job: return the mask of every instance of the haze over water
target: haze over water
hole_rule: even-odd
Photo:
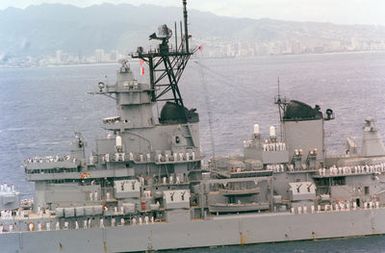
[[[277,56],[237,59],[192,59],[180,83],[185,105],[196,108],[200,114],[201,126],[201,143],[203,150],[208,156],[212,154],[208,120],[208,109],[212,115],[212,125],[216,156],[242,152],[242,141],[250,136],[255,123],[259,124],[263,135],[267,137],[269,126],[278,124],[278,111],[272,100],[277,93],[277,80],[279,76],[281,95],[313,105],[319,104],[323,112],[328,108],[332,108],[337,119],[325,123],[326,143],[330,153],[344,153],[345,137],[354,135],[359,145],[363,123],[366,117],[371,116],[375,118],[381,135],[385,137],[385,53],[357,53],[353,54],[338,54],[295,56]],[[94,137],[106,135],[101,128],[101,118],[115,116],[115,107],[114,100],[101,96],[90,96],[87,92],[96,90],[99,80],[113,84],[118,65],[85,65],[26,69],[18,68],[0,70],[0,181],[4,183],[15,184],[19,190],[28,195],[32,194],[32,185],[26,182],[21,164],[24,159],[37,155],[54,155],[58,153],[68,153],[74,131],[81,131],[86,138],[88,143],[87,155],[94,147]],[[353,244],[354,240],[335,241],[336,249],[331,248],[326,252],[383,252],[385,248],[383,237],[373,237],[368,239],[361,239],[364,247],[359,244],[349,250],[344,243]],[[324,246],[315,246],[314,251],[304,248],[297,251],[300,244],[277,244],[278,248],[271,246],[257,246],[262,248],[241,248],[241,252],[321,252]],[[132,65],[134,72],[141,82],[138,66]],[[230,247],[225,249],[231,251],[240,249]]]

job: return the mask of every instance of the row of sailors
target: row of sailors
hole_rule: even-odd
[[[18,211],[13,212],[9,210],[4,210],[0,212],[0,219],[3,220],[31,220],[31,216],[24,216],[27,214],[24,210]],[[51,215],[51,211],[47,209],[47,210],[42,211],[40,207],[38,207],[38,209],[36,213],[35,213],[33,217],[37,219],[43,218],[44,213],[47,215],[44,217],[54,217],[52,216]],[[114,207],[111,211],[113,210],[113,215],[121,215],[126,213],[123,205],[119,207]],[[99,211],[95,214],[100,215],[105,214],[109,212],[109,208],[107,207],[101,207],[100,211]],[[151,192],[148,191],[144,193],[145,197],[151,197]],[[86,215],[83,211],[81,214],[76,213],[76,216],[79,217]],[[75,217],[74,207],[73,209],[72,207],[72,213],[70,217]],[[158,201],[157,203],[153,205],[158,207],[158,210],[160,205]],[[59,217],[64,217],[64,212],[62,215],[56,216]]]
[[[184,153],[180,152],[181,153],[173,153],[173,155],[165,154],[166,155],[158,154],[157,158],[157,162],[168,162],[172,161],[174,162],[178,161],[193,160],[191,161],[196,160],[196,157],[195,152],[189,153],[188,152]]]
[[[381,163],[381,164],[374,165],[354,166],[350,166],[338,167],[334,166],[329,168],[330,169],[322,168],[318,170],[320,176],[335,175],[357,174],[372,173],[378,173],[385,172],[385,163]],[[272,171],[276,173],[285,172],[286,165],[282,164],[270,164],[266,166],[266,169]],[[287,170],[291,172],[299,170],[304,170],[309,169],[305,166],[301,166],[301,169],[295,168],[293,164],[287,164]]]
[[[380,173],[385,172],[385,163],[379,163],[381,164],[371,165],[366,165],[360,166],[362,165],[354,166],[349,166],[339,167],[333,166],[328,169],[324,168],[319,169],[319,176],[338,175],[355,174],[376,173]]]
[[[155,178],[152,179],[152,182],[154,182],[157,184],[179,184],[188,182],[188,179],[185,174],[170,174],[169,177],[162,177],[161,179]],[[147,185],[149,184],[149,180],[145,180],[143,177],[139,177],[139,181],[141,185]]]
[[[118,207],[116,206],[112,209],[107,208],[109,207],[99,205],[101,206],[88,206],[86,207],[90,208],[94,207],[90,214],[90,209],[86,210],[82,209],[82,207],[75,208],[71,207],[67,208],[59,208],[63,210],[60,210],[56,209],[56,217],[58,218],[67,217],[65,218],[77,217],[97,215],[103,215],[107,216],[112,215],[119,215],[131,213],[135,211],[135,204],[132,210],[128,206],[128,208],[124,206],[125,205]],[[152,195],[151,191],[144,191],[142,195],[146,198],[150,198],[153,196]],[[160,206],[160,204],[158,201],[154,204],[150,204],[150,208],[152,207],[153,209],[158,210]],[[43,217],[43,215],[39,215],[38,217]],[[47,214],[47,209],[46,212]]]
[[[286,150],[286,144],[282,142],[276,142],[272,143],[267,143],[263,144],[263,151],[282,151]]]
[[[287,164],[286,166],[283,164],[270,164],[266,166],[267,171],[268,170],[270,170],[276,173],[281,173],[285,172],[287,166],[287,170],[290,172],[297,171],[301,169],[295,169],[295,168],[293,164]],[[304,170],[309,169],[305,166],[300,167],[303,168],[300,170]]]
[[[99,199],[99,195],[98,191],[93,191],[95,192],[90,192],[89,195],[89,200],[92,201],[98,201]],[[109,199],[110,196],[109,195],[107,199]],[[110,193],[107,194],[110,195]]]
[[[192,153],[186,152],[187,153],[179,152],[181,153],[165,154],[166,155],[158,154],[155,161],[160,162],[181,161],[190,160],[195,160],[196,158],[195,152],[190,152]],[[110,154],[105,154],[101,157],[103,162],[118,161],[126,161],[127,157],[127,153],[115,153],[113,158],[112,160]],[[147,162],[151,161],[151,156],[148,152],[145,156],[142,154],[134,156],[135,155],[131,152],[129,153],[128,154],[128,160],[131,161],[143,162]],[[95,157],[91,155],[89,161],[91,165],[95,163]]]
[[[0,219],[5,220],[9,220],[15,218],[13,217],[24,218],[26,213],[24,210],[17,210],[13,212],[10,210],[2,210],[0,213]],[[41,217],[43,216],[43,212],[39,210],[37,214]]]
[[[325,211],[344,211],[357,210],[358,207],[356,202],[345,201],[347,202],[343,202],[335,203],[333,206],[332,204],[328,205],[324,205],[323,208],[319,205],[316,207],[313,205],[310,206],[310,210],[308,210],[308,206],[297,206],[296,208],[292,207],[291,209],[291,213],[295,213],[299,214],[320,212]],[[375,208],[377,209],[381,206],[380,205],[378,201],[370,201],[368,202],[364,202],[363,205],[363,209],[371,209]]]
[[[373,172],[371,173],[378,172],[384,172],[385,170],[379,169],[368,169],[368,172],[363,169],[363,166],[358,166],[354,167],[338,167],[336,171],[332,168],[328,169],[325,168],[319,169],[319,173],[321,176],[324,175],[330,175],[347,174],[360,173],[364,173]],[[271,165],[267,165],[267,170],[271,170],[277,173],[284,172],[285,172],[285,165],[281,164],[273,164]],[[287,164],[287,170],[290,172],[298,171],[302,171],[312,169],[305,165],[299,166],[301,167],[296,167],[292,164]],[[362,167],[360,168],[357,167]]]
[[[285,171],[285,167],[284,164],[270,164],[266,166],[266,169],[272,171],[276,173],[284,172]]]
[[[12,211],[8,210],[2,210],[0,213],[0,218],[4,220],[8,219],[12,219],[13,213],[12,215]]]
[[[28,220],[31,218],[27,216],[24,215],[28,214],[23,210],[17,210],[13,212],[9,210],[4,210],[0,212],[0,219],[3,220],[10,220],[14,219],[18,220],[23,219]],[[34,217],[37,218],[43,218],[44,213],[49,217],[51,217],[51,211],[47,209],[43,211],[40,207],[38,207]],[[113,212],[114,215],[120,215],[125,213],[124,211],[124,207],[122,206],[120,207],[114,207]],[[95,191],[90,193],[90,200],[93,201],[97,201],[98,199],[98,192]],[[108,212],[110,210],[107,207],[101,208],[100,213],[97,214],[102,214],[104,210],[104,212]],[[73,207],[72,210],[73,216],[75,216],[75,212],[74,211]],[[78,213],[76,216],[84,216],[84,213],[80,215]],[[107,199],[111,199],[111,197],[107,195]],[[64,216],[59,216],[62,217]]]
[[[0,187],[0,193],[13,193],[17,192],[15,190],[15,186],[13,185],[9,186],[6,184],[1,184]]]
[[[74,163],[76,160],[77,159],[73,158],[71,160],[71,156],[69,155],[61,156],[55,155],[57,156],[53,156],[39,157],[29,158],[24,161],[27,163],[48,163],[64,161],[68,161],[72,160]]]
[[[19,219],[28,219],[28,217],[26,218],[26,216],[27,212],[23,210],[17,210],[13,212],[9,210],[4,210],[0,212],[0,219],[3,220],[11,220],[15,218]],[[42,208],[38,208],[36,215],[37,218],[39,218],[43,217],[44,212],[40,209]],[[45,210],[45,212],[48,216],[50,215],[49,210]]]
[[[57,230],[62,230],[60,229],[66,230],[71,229],[81,229],[79,228],[85,229],[98,227],[103,228],[105,227],[105,222],[103,218],[100,218],[98,223],[93,219],[89,218],[82,221],[83,222],[76,220],[70,227],[70,222],[66,221],[63,223],[58,222],[60,221],[54,222],[48,222],[44,223],[40,222],[35,223],[31,222],[27,225],[27,231],[31,232],[36,231],[51,231],[52,229]],[[155,220],[153,216],[147,216],[141,217],[131,218],[127,224],[124,218],[119,219],[111,218],[110,225],[111,227],[129,225],[146,225],[155,223]],[[16,224],[12,224],[6,225],[0,224],[0,233],[7,232],[12,232],[21,231],[17,228]]]
[[[171,175],[167,178],[168,177],[163,177],[162,179],[162,183],[165,184],[179,184],[184,182],[185,180],[183,175],[179,176],[177,176],[174,178],[175,177]]]
[[[18,220],[22,219],[29,220],[32,218],[25,215],[28,213],[23,210],[17,210],[13,212],[9,210],[4,210],[0,212],[0,219],[3,220],[11,220],[13,219]],[[48,216],[46,217],[51,217],[51,211],[47,209],[43,211],[40,207],[39,208],[38,206],[37,211],[34,215],[35,218],[40,219],[38,218],[43,218],[44,213]],[[119,215],[124,214],[124,208],[122,205],[120,208],[116,207],[114,207],[113,212],[114,215]],[[94,201],[98,200],[98,193],[96,192],[91,192],[90,195],[91,200],[95,200]],[[102,214],[104,210],[104,212],[108,212],[110,210],[106,207],[103,208],[105,209],[101,208],[100,214]],[[74,211],[72,211],[73,215],[74,217],[75,215]],[[76,215],[79,216],[84,216],[84,212],[82,215]],[[64,216],[59,216],[62,217]]]

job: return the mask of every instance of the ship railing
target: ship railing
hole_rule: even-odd
[[[190,53],[185,50],[182,50],[180,47],[178,48],[170,46],[166,47],[168,48],[162,48],[162,50],[167,50],[169,55],[174,55],[172,54],[179,55],[184,54],[189,55]],[[140,56],[141,55],[158,54],[162,53],[161,52],[160,48],[152,48],[154,49],[149,49],[145,52],[140,52],[142,53],[136,52],[132,53],[132,56],[136,58]]]
[[[272,152],[285,151],[287,150],[286,145],[286,143],[282,142],[268,142],[264,144],[263,145],[263,151],[268,152]]]
[[[30,175],[35,174],[43,175],[44,174],[53,174],[72,173],[76,173],[80,172],[80,168],[77,166],[72,166],[70,167],[58,167],[40,168],[26,169],[26,174]]]
[[[155,217],[150,215],[135,215],[128,217],[122,214],[117,214],[120,216],[110,217],[104,216],[97,219],[92,218],[74,219],[60,220],[55,218],[55,216],[45,217],[30,218],[16,219],[11,220],[7,223],[0,223],[0,233],[38,232],[45,231],[72,230],[101,228],[113,227],[151,225],[149,224],[162,223],[166,221],[159,219],[155,219]]]
[[[29,158],[24,161],[25,164],[31,164],[48,163],[53,163],[67,161],[71,161],[74,163],[76,162],[76,158],[72,157],[69,155],[64,155],[62,156],[57,155],[53,156],[48,156],[40,157],[36,156],[32,158]]]
[[[260,187],[258,187],[246,188],[248,187],[241,189],[230,189],[232,188],[219,189],[219,191],[221,194],[228,195],[248,195],[260,193]]]
[[[9,194],[17,194],[19,193],[15,190],[15,186],[13,185],[4,184],[0,184],[0,194],[4,193]]]
[[[74,230],[96,228],[116,227],[123,226],[137,226],[146,225],[165,222],[162,220],[156,220],[153,216],[143,215],[134,215],[128,218],[123,215],[112,217],[103,216],[98,219],[87,218],[79,219],[75,219],[59,220],[54,217],[56,216],[40,214],[32,217],[13,217],[5,219],[5,217],[1,217],[1,220],[10,222],[6,223],[0,223],[0,233],[34,232],[60,230]],[[369,210],[381,208],[379,201],[374,201],[364,202],[364,206],[358,207],[353,201],[352,203],[346,202],[335,203],[334,205],[302,206],[292,207],[290,211],[293,214],[310,214],[332,212],[345,212],[359,210]]]
[[[185,184],[189,184],[189,180],[188,180],[187,176],[179,175],[174,176],[164,177],[163,177],[159,180],[155,182],[154,183],[155,186],[170,185],[177,185],[181,184],[181,185]]]
[[[120,116],[114,116],[112,117],[108,117],[103,119],[103,123],[106,124],[114,124],[118,122],[120,122]]]
[[[379,173],[384,173],[385,171],[385,163],[378,163],[380,164],[366,165],[347,166],[339,167],[333,166],[329,168],[323,168],[319,169],[317,175],[323,177],[337,176],[352,175],[368,174]]]
[[[123,83],[123,86],[113,85],[107,85],[106,88],[102,92],[112,93],[119,92],[140,92],[144,91],[151,90],[149,86],[148,85],[144,83],[140,83],[135,80],[132,81]]]
[[[286,171],[290,173],[307,172],[314,172],[316,171],[314,168],[306,166],[306,167],[295,168],[293,164],[287,164],[279,163],[277,164],[272,164],[266,165],[266,169],[274,172],[275,173],[281,173],[286,172]]]
[[[195,150],[190,150],[192,151],[176,152],[167,151],[161,152],[157,152],[155,155],[155,162],[158,163],[173,163],[189,161],[195,161],[199,160],[197,153]]]
[[[283,164],[268,164],[267,166],[266,164],[266,169],[274,172],[275,173],[282,173],[286,171],[287,169],[287,167]]]
[[[377,209],[382,208],[379,201],[368,201],[363,203],[362,207],[357,206],[357,203],[353,201],[354,202],[348,201],[344,201],[346,202],[340,202],[332,204],[320,205],[314,206],[316,205],[307,205],[292,207],[290,211],[291,213],[296,214],[316,213],[331,212],[342,212],[349,211],[362,210]]]
[[[3,221],[9,221],[13,222],[22,221],[30,221],[44,219],[52,219],[56,217],[49,214],[37,213],[31,214],[23,211],[16,213],[16,214],[11,211],[7,210],[8,211],[2,211],[1,213],[0,220]]]
[[[145,154],[141,153],[135,153],[131,152],[125,153],[117,153],[109,154],[111,153],[103,154],[99,155],[100,160],[102,163],[115,162],[120,162],[131,161],[135,163],[144,163],[155,162],[156,164],[167,163],[174,163],[190,161],[199,161],[200,159],[196,151],[187,151],[183,152],[175,152],[173,153],[169,152],[148,153]],[[90,156],[90,164],[95,164],[95,156]]]
[[[287,166],[288,168],[288,172],[292,173],[305,172],[316,172],[316,169],[313,167],[308,166],[304,165],[305,166],[296,167],[292,164],[288,164]]]

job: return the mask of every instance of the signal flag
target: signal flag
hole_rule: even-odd
[[[141,59],[140,62],[140,75],[143,76],[144,76],[145,72],[144,65],[144,60]]]

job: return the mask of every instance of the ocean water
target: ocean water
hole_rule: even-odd
[[[324,112],[328,107],[334,110],[336,119],[325,123],[326,143],[329,154],[343,153],[346,137],[355,136],[360,144],[363,121],[369,116],[375,118],[381,135],[385,137],[385,53],[369,53],[339,54],[295,56],[275,56],[238,59],[192,59],[180,83],[185,105],[196,108],[200,114],[201,147],[208,157],[213,153],[212,145],[217,156],[242,152],[242,141],[251,135],[254,123],[259,123],[263,135],[267,136],[269,127],[278,124],[278,110],[272,101],[278,90],[278,77],[280,81],[280,94],[288,98],[302,101],[312,105],[319,104]],[[21,162],[26,158],[38,155],[51,155],[68,152],[74,131],[81,131],[87,140],[89,154],[94,147],[94,138],[105,134],[101,128],[101,118],[115,115],[115,102],[107,97],[90,95],[86,92],[95,91],[99,81],[113,84],[118,64],[35,68],[0,68],[0,182],[13,184],[28,197],[33,191],[33,185],[26,182]],[[213,252],[385,252],[385,241],[383,237],[370,237],[357,240],[337,240],[316,242],[271,244],[242,247],[227,247],[208,250]],[[138,67],[134,63],[132,67],[139,81],[146,81],[146,77],[140,77]],[[209,115],[211,115],[212,139],[210,135]]]
[[[211,248],[189,249],[176,251],[179,253],[242,253],[381,253],[385,252],[385,236],[369,236],[371,237],[366,237],[343,239],[322,240],[316,241],[284,242],[286,243],[269,243],[252,245],[238,246],[230,246]],[[169,253],[176,252],[174,251],[164,251]]]

